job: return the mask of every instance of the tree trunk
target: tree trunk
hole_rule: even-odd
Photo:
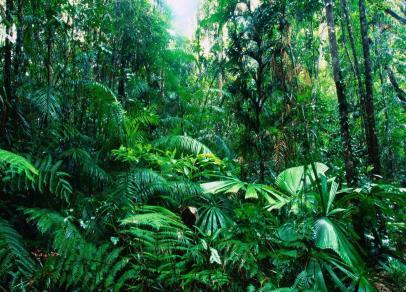
[[[347,0],[340,0],[341,2],[341,6],[344,16],[349,39],[354,63],[354,67],[355,75],[357,82],[359,93],[361,101],[361,105],[365,104],[364,103],[365,97],[365,91],[363,85],[362,87],[361,71],[359,65],[359,61],[357,56],[355,43],[353,31],[351,26],[351,22],[349,14]]]
[[[344,153],[346,176],[347,183],[351,186],[355,185],[356,181],[355,164],[353,157],[350,133],[348,119],[348,107],[345,94],[345,90],[346,90],[342,75],[339,58],[337,41],[335,32],[335,28],[333,8],[333,4],[332,0],[324,0],[327,20],[330,50],[332,61],[332,67],[334,80],[336,87],[337,95],[339,106],[341,136],[344,149]]]
[[[358,91],[360,99],[360,104],[363,120],[363,125],[365,136],[366,141],[370,140],[368,128],[368,124],[367,111],[365,106],[366,102],[366,96],[365,89],[363,85],[363,81],[361,76],[361,72],[360,65],[356,50],[355,40],[351,24],[350,13],[349,13],[347,0],[340,0],[342,12],[343,12],[350,43],[353,59],[355,75],[358,88]]]
[[[367,135],[367,144],[369,160],[369,163],[374,167],[373,172],[375,174],[380,174],[381,168],[379,156],[379,152],[378,139],[376,133],[375,118],[373,98],[373,85],[372,66],[370,56],[370,51],[368,33],[368,26],[366,16],[365,0],[359,0],[359,7],[360,19],[362,42],[364,58],[365,80],[365,86],[366,90],[365,99],[365,110],[366,120],[365,124]]]
[[[23,0],[17,0],[17,33],[15,50],[14,65],[14,72],[16,80],[16,84],[15,87],[18,87],[21,82],[21,78],[22,74],[20,76],[20,71],[23,60],[22,56],[23,36]]]
[[[259,160],[260,179],[260,183],[264,183],[265,179],[265,162],[263,152],[263,139],[262,132],[261,121],[260,117],[264,100],[263,89],[263,74],[264,68],[262,62],[262,54],[259,54],[258,65],[255,83],[256,81],[257,95],[257,100],[254,100],[255,114],[255,132],[257,136],[256,146],[257,148],[257,152]]]
[[[1,120],[1,129],[3,136],[6,130],[6,124],[8,119],[8,115],[13,105],[12,104],[13,95],[12,88],[12,45],[10,39],[12,31],[12,20],[13,0],[6,0],[5,21],[6,19],[5,32],[6,34],[4,50],[4,60],[3,77],[3,81],[5,93],[5,97],[3,103],[2,115]]]
[[[52,58],[53,40],[53,33],[51,25],[53,24],[49,23],[48,29],[47,46],[47,53],[45,62],[47,75],[46,77],[47,79],[47,103],[49,107],[49,105],[51,101],[51,96],[52,76],[52,65],[51,67],[52,62]],[[48,122],[49,116],[48,117],[49,112],[47,111],[45,118],[45,125],[48,126]]]

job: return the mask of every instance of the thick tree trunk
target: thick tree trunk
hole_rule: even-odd
[[[330,50],[332,61],[333,76],[335,82],[339,106],[341,137],[343,142],[345,165],[347,183],[351,186],[355,185],[356,181],[355,163],[353,157],[350,133],[348,118],[348,107],[345,94],[345,86],[340,65],[337,41],[335,32],[335,28],[333,8],[333,4],[332,0],[324,0],[327,20]]]
[[[367,146],[368,150],[369,162],[374,168],[373,170],[374,174],[380,174],[381,168],[379,154],[378,138],[376,133],[375,118],[373,98],[373,85],[372,66],[370,56],[370,50],[368,34],[368,26],[366,16],[365,0],[359,0],[359,7],[360,19],[362,42],[364,58],[365,80],[365,87],[366,91],[365,98],[365,109],[366,121],[365,125],[367,134]]]

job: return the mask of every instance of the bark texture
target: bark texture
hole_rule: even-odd
[[[366,17],[366,13],[365,0],[359,0],[359,7],[362,43],[364,59],[365,81],[365,101],[364,103],[366,120],[365,123],[367,142],[368,154],[369,162],[374,168],[373,170],[374,174],[381,174],[381,168],[379,155],[379,151],[378,140],[376,132],[374,104],[373,99],[373,87],[372,64],[370,56],[370,48],[368,34],[368,25]]]
[[[332,64],[333,75],[336,88],[339,107],[340,121],[341,137],[343,142],[346,176],[347,183],[351,186],[355,185],[356,181],[355,163],[353,157],[353,153],[352,149],[348,118],[348,106],[345,93],[346,89],[343,80],[342,72],[339,57],[338,48],[335,30],[334,14],[333,9],[333,4],[332,0],[324,0],[329,39]]]

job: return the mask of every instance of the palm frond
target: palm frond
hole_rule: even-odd
[[[302,190],[303,184],[303,180],[309,177],[314,181],[314,176],[312,166],[308,165],[309,166],[300,166],[287,169],[281,172],[276,178],[275,183],[281,190],[293,196],[298,194]],[[327,166],[321,163],[315,163],[314,165],[316,170],[318,174],[324,174],[328,170]]]
[[[362,269],[363,267],[362,261],[358,253],[355,248],[350,242],[337,224],[332,220],[326,217],[323,217],[316,221],[314,228],[314,238],[315,244],[318,248],[323,249],[330,249],[336,252],[342,259],[346,263],[352,267],[356,269]]]

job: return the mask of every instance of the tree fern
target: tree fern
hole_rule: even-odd
[[[176,273],[176,264],[180,259],[180,255],[186,251],[191,245],[191,231],[183,223],[180,217],[167,209],[157,206],[151,206],[145,205],[140,207],[134,207],[130,214],[122,220],[123,231],[134,250],[138,250],[137,256],[142,264],[140,268],[142,274],[147,273],[151,274],[152,279],[171,272],[174,277]],[[158,279],[153,282],[157,283]],[[137,277],[141,280],[143,278]]]
[[[139,99],[143,94],[147,93],[150,89],[149,84],[144,80],[136,76],[132,76],[128,81],[128,89],[130,97],[130,98],[135,99]]]

